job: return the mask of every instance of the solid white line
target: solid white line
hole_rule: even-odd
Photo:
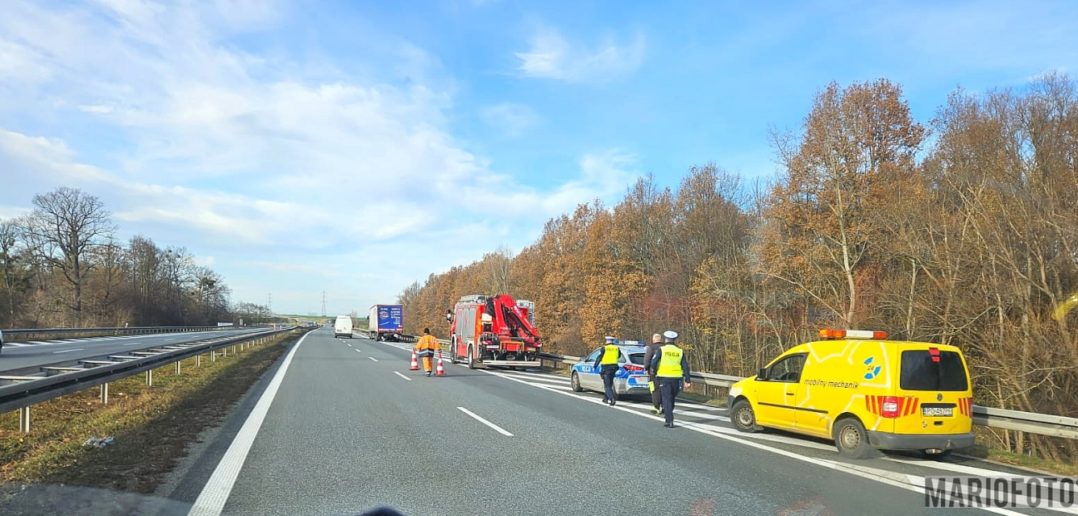
[[[412,379],[406,376],[399,372],[395,371],[394,372],[394,373],[405,380],[410,381],[412,381]]]
[[[501,434],[509,437],[513,437],[513,434],[490,422],[474,413],[463,407],[456,407],[460,410],[471,417],[493,429]]]
[[[368,357],[369,360],[376,362],[378,362],[378,360],[376,358],[372,357]]]
[[[4,346],[21,347],[32,347],[33,345],[34,344],[22,343],[16,343],[10,342],[3,345],[6,345]]]
[[[57,351],[53,352],[53,354],[57,354],[84,350],[84,348],[74,348],[76,349],[72,349]]]
[[[293,347],[268,385],[209,479],[190,510],[189,515],[208,516],[216,516],[221,514],[252,445],[265,418],[293,358],[309,333],[306,333]]]
[[[718,427],[686,422],[678,422],[682,427],[715,437],[820,466],[828,469],[853,475],[921,494],[924,492],[923,477],[902,474],[895,472],[883,472],[869,471],[865,468],[857,468],[847,463],[840,463],[823,459],[817,459],[757,442],[747,441],[742,436],[726,435],[737,431]],[[603,402],[597,398],[593,398],[570,392],[565,392],[544,386],[532,384],[508,375],[482,370],[482,372],[549,391],[569,396],[592,403],[598,404]],[[611,408],[656,421],[664,421],[664,418],[639,412],[630,408],[615,406]],[[1021,513],[994,507],[982,509],[1001,514],[1014,515]],[[893,477],[905,477],[902,481]]]

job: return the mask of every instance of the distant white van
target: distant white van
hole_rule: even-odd
[[[353,329],[351,316],[346,315],[338,315],[334,325],[334,334],[335,338],[343,336],[347,336],[348,338],[352,338],[352,333]]]

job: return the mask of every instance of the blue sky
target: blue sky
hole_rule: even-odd
[[[503,246],[515,252],[535,239],[546,220],[594,198],[616,203],[636,177],[650,173],[663,185],[676,186],[690,166],[713,162],[750,180],[770,180],[779,172],[768,138],[772,131],[796,131],[811,106],[813,95],[832,80],[843,84],[885,77],[901,84],[916,117],[926,124],[956,86],[972,92],[1022,87],[1051,70],[1074,74],[1078,63],[1078,2],[513,2],[508,0],[411,2],[262,2],[251,0],[168,2],[101,0],[93,2],[5,2],[0,39],[0,218],[26,213],[32,195],[68,184],[102,197],[124,238],[143,233],[163,245],[183,246],[226,277],[236,299],[263,302],[271,292],[276,311],[319,312],[324,289],[330,314],[393,300],[405,285]]]

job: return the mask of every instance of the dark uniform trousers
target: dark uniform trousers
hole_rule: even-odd
[[[614,386],[614,378],[619,368],[618,364],[614,364],[610,365],[602,365],[600,375],[603,381],[605,393],[605,399],[609,401],[617,401]]]
[[[657,377],[658,385],[657,391],[661,391],[661,402],[666,424],[673,424],[673,419],[674,401],[681,389],[682,378]]]

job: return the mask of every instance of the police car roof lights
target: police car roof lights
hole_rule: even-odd
[[[834,340],[835,339],[856,339],[883,340],[887,339],[888,335],[886,331],[858,330],[853,330],[824,328],[819,330],[819,337],[822,339]]]

